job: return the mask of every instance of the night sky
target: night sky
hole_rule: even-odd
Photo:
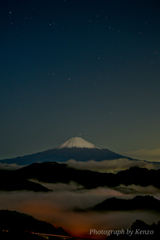
[[[160,149],[160,134],[159,130],[160,114],[160,2],[155,0],[24,0],[0,0],[0,36],[1,41],[0,60],[0,159],[21,156],[53,148],[73,137],[78,136],[102,148],[107,148],[118,153],[137,151],[141,149],[151,150]]]

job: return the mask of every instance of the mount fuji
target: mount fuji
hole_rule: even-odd
[[[91,148],[100,149],[100,148],[89,142],[79,137],[75,137],[70,139],[69,140],[57,147],[57,149],[68,148],[86,148],[90,149]]]
[[[21,157],[18,157],[10,159],[0,160],[0,163],[12,164],[15,163],[19,165],[28,165],[33,163],[52,162],[54,161],[59,162],[65,162],[71,159],[78,161],[87,162],[85,161],[93,160],[97,161],[110,160],[122,158],[127,158],[131,160],[133,160],[132,159],[113,152],[107,149],[102,149],[87,141],[79,137],[75,137],[73,138],[72,138],[55,148],[41,152]]]

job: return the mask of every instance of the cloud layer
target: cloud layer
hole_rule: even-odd
[[[153,161],[160,162],[160,149],[156,148],[158,149],[147,150],[149,149],[141,149],[136,151],[132,151],[124,152],[123,154],[126,156],[133,158],[142,160]]]
[[[70,160],[66,162],[69,166],[75,168],[84,170],[86,169],[94,171],[105,172],[115,172],[127,169],[134,166],[142,167],[143,168],[154,169],[156,168],[154,164],[152,163],[148,163],[144,161],[132,161],[125,158],[121,158],[123,159],[110,160],[106,160],[98,162],[94,160],[89,161],[85,162],[77,162],[74,160]]]
[[[0,169],[3,170],[16,170],[21,168],[25,166],[23,165],[24,166],[20,165],[15,164],[17,163],[11,164],[0,163]]]
[[[115,197],[126,199],[132,198],[138,195],[147,195],[145,194],[153,195],[155,198],[160,199],[160,190],[151,186],[143,187],[135,185],[131,185],[127,186],[121,185],[114,189],[111,189],[107,187],[99,187],[95,189],[86,190],[81,186],[75,183],[66,184],[60,183],[56,184],[42,183],[41,184],[46,187],[53,190],[53,192],[46,193],[38,192],[39,193],[24,191],[0,192],[0,203],[1,209],[5,209],[17,211],[31,215],[40,220],[46,221],[52,224],[56,227],[62,227],[70,234],[74,235],[74,236],[89,237],[90,229],[102,229],[106,230],[130,228],[132,224],[136,219],[140,219],[149,224],[156,223],[160,220],[160,213],[145,211],[115,212],[111,211],[100,213],[102,212],[74,212],[73,209],[77,207],[83,209],[92,207],[108,198]],[[155,164],[151,163],[147,163],[144,161],[131,161],[127,159],[120,159],[116,160],[109,160],[98,162],[94,161],[82,162],[77,162],[74,160],[68,160],[67,165],[80,169],[86,169],[103,172],[116,172],[134,166],[145,167],[151,169],[155,169]],[[22,167],[15,164],[8,165],[4,164],[0,164],[0,169],[16,169]],[[95,238],[98,236],[92,236]]]
[[[115,212],[110,212],[112,211],[102,213],[98,212],[97,213],[93,212],[82,213],[74,212],[73,208],[77,207],[82,208],[87,208],[92,206],[103,201],[107,198],[113,197],[124,198],[133,198],[136,194],[124,194],[123,192],[105,187],[100,187],[96,189],[86,190],[76,190],[79,186],[73,183],[68,184],[48,184],[48,188],[53,189],[53,192],[45,193],[37,193],[24,191],[4,192],[0,192],[0,203],[1,209],[15,210],[21,212],[31,215],[40,220],[46,221],[52,224],[56,227],[62,227],[69,233],[76,236],[84,236],[89,237],[89,233],[90,229],[102,229],[109,230],[117,228],[119,229],[123,228],[129,228],[136,219],[140,219],[150,224],[154,222],[157,223],[160,219],[160,213],[156,213],[147,211]],[[147,194],[151,193],[158,198],[160,197],[160,191],[150,186],[146,188],[139,187],[139,186],[132,185],[127,188],[132,188],[137,190],[141,194]]]

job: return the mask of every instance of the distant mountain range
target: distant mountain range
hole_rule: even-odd
[[[102,149],[87,141],[79,137],[75,137],[70,139],[56,148],[41,152],[21,157],[18,157],[10,159],[0,160],[0,163],[5,163],[10,164],[15,163],[19,165],[27,165],[38,162],[40,163],[45,162],[54,161],[61,162],[65,162],[71,159],[73,159],[77,161],[83,161],[83,162],[91,160],[99,161],[106,160],[110,160],[122,158],[127,158],[131,160],[133,160],[132,158],[126,157],[119,154],[113,152],[107,149]]]
[[[41,191],[45,192],[50,190],[46,188],[41,185],[43,183],[67,183],[74,182],[82,186],[87,189],[89,189],[106,186],[112,188],[118,187],[121,183],[126,186],[133,184],[138,185],[145,187],[151,185],[155,187],[160,189],[160,181],[159,183],[160,170],[149,170],[144,168],[134,167],[127,170],[121,171],[115,174],[109,173],[103,173],[87,170],[80,170],[69,167],[65,164],[61,164],[54,162],[45,162],[43,163],[35,163],[17,170],[11,171],[4,170],[0,170],[0,190],[4,190],[9,191],[26,189],[27,190],[37,191]],[[31,179],[38,180],[39,183],[33,182],[32,183]]]
[[[75,211],[115,211],[122,211],[141,210],[149,210],[160,211],[160,201],[156,199],[152,196],[148,195],[144,196],[137,196],[132,199],[121,199],[113,197],[114,198],[109,198],[102,202],[92,207],[85,210],[83,209],[75,209]]]

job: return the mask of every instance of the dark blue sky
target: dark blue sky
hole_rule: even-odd
[[[55,0],[0,0],[0,30],[1,35],[0,76],[0,159],[32,153],[55,147],[70,138],[76,136],[80,136],[100,147],[108,148],[119,153],[126,151],[132,151],[145,148],[150,149],[160,148],[159,124],[160,120],[160,29],[160,4],[158,0]]]

